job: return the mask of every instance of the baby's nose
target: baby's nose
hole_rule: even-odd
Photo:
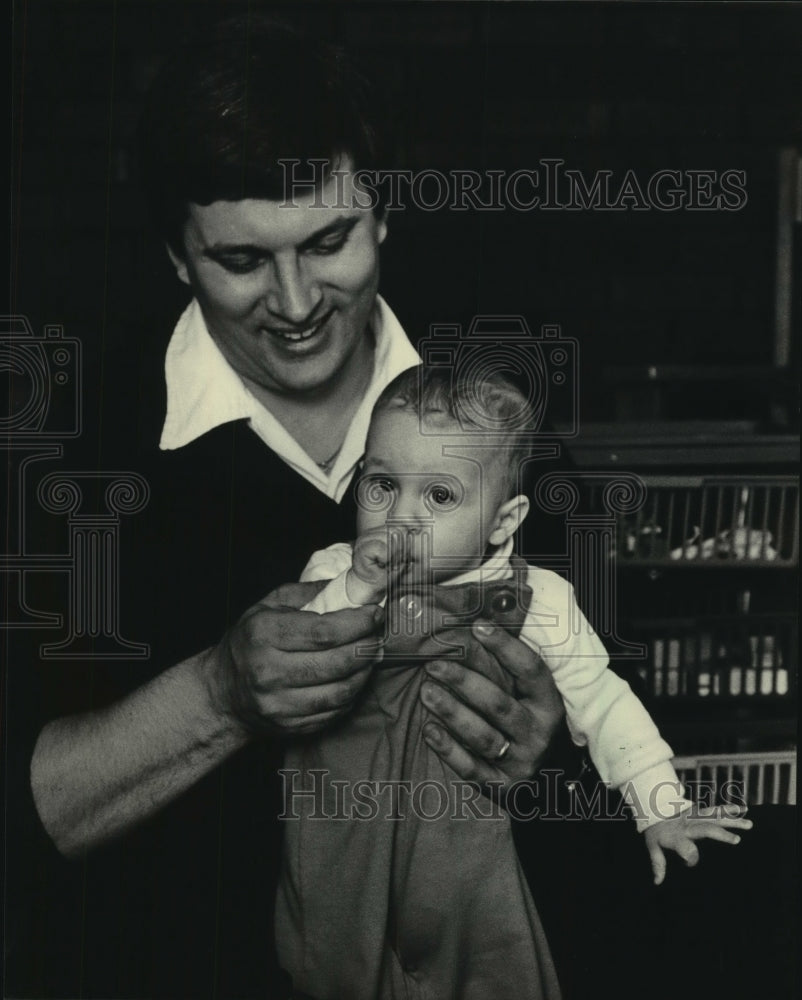
[[[388,524],[391,551],[395,552],[402,562],[421,562],[430,555],[431,549],[432,526],[431,521],[424,518],[416,519],[399,519],[393,518]]]
[[[419,534],[423,531],[427,523],[431,523],[431,517],[426,515],[427,511],[420,512],[413,509],[398,511],[394,511],[391,524],[393,530],[409,535]]]

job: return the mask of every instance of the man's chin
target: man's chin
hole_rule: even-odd
[[[326,357],[318,355],[307,358],[299,359],[291,365],[283,364],[274,366],[271,372],[271,380],[280,393],[295,397],[319,394],[332,383],[337,366],[332,362],[327,363]]]

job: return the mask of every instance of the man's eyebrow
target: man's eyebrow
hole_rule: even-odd
[[[254,244],[238,244],[216,243],[204,248],[202,252],[204,257],[209,257],[213,259],[220,256],[241,254],[244,255],[263,256],[266,252],[264,248]]]
[[[385,463],[381,458],[377,458],[372,456],[366,456],[363,461],[362,466],[363,468],[374,467],[381,468],[385,467]]]
[[[341,216],[309,235],[303,242],[298,245],[298,249],[304,250],[330,235],[338,234],[347,235],[360,221],[359,217],[353,216]],[[256,244],[215,243],[203,249],[203,255],[213,259],[220,256],[229,255],[236,255],[269,256],[271,252]]]

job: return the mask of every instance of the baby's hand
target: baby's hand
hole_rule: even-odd
[[[742,818],[746,811],[746,807],[736,806],[710,807],[693,807],[679,816],[658,822],[648,827],[644,834],[654,876],[654,884],[659,885],[664,881],[666,870],[666,860],[663,849],[674,850],[690,868],[699,862],[699,853],[695,840],[710,839],[730,844],[738,844],[741,838],[726,828],[749,830],[752,826],[752,821]]]
[[[346,577],[346,590],[349,600],[357,604],[377,603],[385,596],[388,584],[388,568],[391,560],[388,551],[386,527],[370,529],[358,537],[354,546],[352,565]]]

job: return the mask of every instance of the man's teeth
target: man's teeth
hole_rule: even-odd
[[[306,330],[294,332],[276,330],[272,331],[283,339],[291,341],[302,341],[308,339],[319,329],[319,324]]]

